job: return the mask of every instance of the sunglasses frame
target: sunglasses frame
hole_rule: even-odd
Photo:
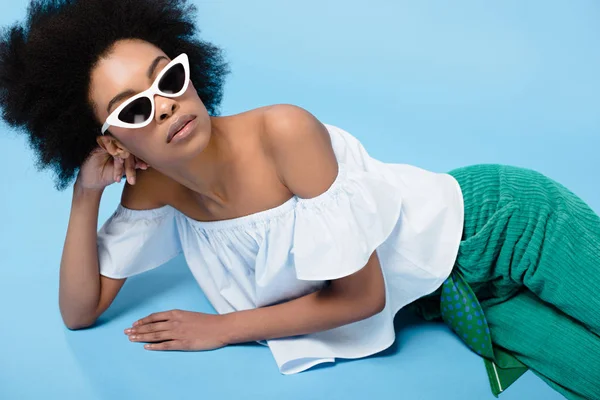
[[[171,61],[163,68],[154,81],[150,88],[128,99],[118,106],[107,118],[101,129],[102,136],[110,126],[114,126],[133,129],[147,126],[152,120],[155,113],[155,103],[154,96],[158,95],[171,98],[180,96],[188,89],[190,78],[190,70],[188,57],[186,53],[182,53]],[[121,111],[131,103],[142,97],[146,97],[150,99],[151,105],[151,110],[149,118],[143,122],[139,123],[129,123],[119,120],[118,117]],[[182,64],[185,74],[183,87],[179,92],[172,94],[165,93],[159,90],[159,83],[163,76],[177,64]]]

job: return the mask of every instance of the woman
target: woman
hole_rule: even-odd
[[[600,305],[600,218],[579,198],[563,186],[535,171],[505,165],[472,165],[441,174],[404,164],[383,163],[371,157],[357,139],[341,128],[321,122],[304,109],[291,105],[274,105],[224,117],[217,112],[228,67],[218,48],[195,37],[194,9],[181,0],[88,0],[84,1],[34,1],[26,22],[7,31],[0,45],[0,102],[6,122],[26,130],[42,164],[56,170],[59,190],[74,182],[71,214],[60,269],[60,311],[68,329],[90,327],[111,304],[127,277],[155,268],[183,252],[196,280],[219,314],[213,315],[176,310],[155,313],[134,323],[125,333],[148,350],[208,350],[235,343],[258,341],[269,346],[282,373],[295,373],[336,358],[360,358],[380,351],[394,343],[393,315],[409,305],[428,319],[443,318],[467,344],[484,358],[494,393],[499,393],[529,367],[568,398],[599,398],[600,320],[596,311]],[[97,233],[98,207],[104,188],[124,176],[128,177],[119,206]]]

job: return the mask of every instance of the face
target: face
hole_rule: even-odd
[[[130,153],[149,164],[154,168],[167,173],[183,166],[206,148],[211,134],[211,120],[191,81],[186,90],[180,97],[165,97],[154,94],[155,110],[151,122],[143,128],[127,128],[111,126],[100,139],[111,154],[117,155]],[[90,98],[96,117],[102,125],[107,117],[123,102],[150,87],[159,73],[172,60],[163,51],[148,42],[127,39],[116,42],[108,55],[100,60],[91,72]],[[167,143],[169,130],[179,117],[190,114],[196,116],[191,133],[179,140],[174,139]],[[114,98],[127,91],[131,92],[115,102]],[[154,69],[150,70],[151,65],[155,65]]]

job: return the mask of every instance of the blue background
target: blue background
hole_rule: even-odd
[[[505,163],[537,169],[569,187],[596,210],[600,210],[600,156],[600,78],[600,3],[594,0],[544,1],[327,1],[224,1],[197,1],[201,36],[224,48],[233,71],[226,84],[222,115],[228,115],[269,104],[290,103],[306,108],[321,120],[341,127],[359,138],[372,155],[384,161],[408,163],[439,172],[479,162]],[[422,322],[400,312],[396,345],[379,355],[358,361],[343,361],[293,376],[280,375],[269,351],[258,345],[240,345],[203,353],[160,353],[144,351],[141,344],[129,342],[123,332],[133,321],[152,312],[176,308],[212,312],[181,257],[156,270],[129,279],[112,306],[94,328],[70,333],[61,322],[57,302],[59,264],[70,211],[71,191],[55,192],[50,172],[36,172],[25,137],[0,124],[0,169],[3,173],[0,230],[0,399],[242,398],[285,399],[493,399],[481,359],[469,351],[443,324]],[[562,398],[530,371],[501,396],[502,400]],[[0,26],[25,16],[26,2],[1,0]],[[119,201],[123,183],[109,186],[102,201],[99,225],[109,216]]]

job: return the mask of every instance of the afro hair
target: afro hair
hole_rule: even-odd
[[[25,21],[3,29],[0,38],[0,105],[3,119],[11,126],[26,133],[31,147],[36,153],[38,170],[50,168],[56,175],[55,188],[63,191],[75,178],[80,167],[97,145],[96,139],[101,125],[96,119],[88,97],[91,71],[98,61],[109,52],[115,41],[122,39],[139,39],[152,43],[172,58],[184,52],[189,56],[191,79],[209,114],[218,116],[225,77],[230,71],[220,48],[196,37],[197,29],[195,24],[196,8],[182,0],[32,0],[29,4]]]

